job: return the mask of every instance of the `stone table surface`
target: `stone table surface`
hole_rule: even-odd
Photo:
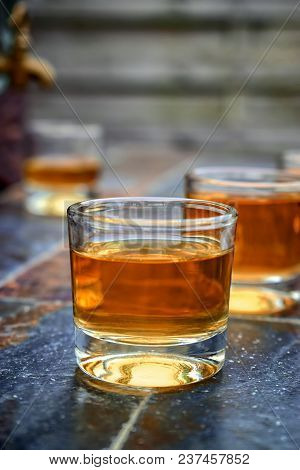
[[[0,363],[0,445],[4,449],[257,449],[299,449],[300,443],[299,414],[299,387],[300,379],[299,338],[300,328],[299,311],[293,311],[290,315],[271,317],[230,317],[227,358],[224,369],[212,379],[186,391],[171,393],[138,395],[120,394],[109,388],[97,387],[77,369],[73,349],[73,334],[69,263],[64,224],[60,219],[37,217],[26,213],[23,208],[23,193],[15,187],[0,198]],[[177,170],[164,168],[165,158],[155,157],[153,168],[149,167],[148,176],[138,182],[130,177],[130,168],[123,162],[123,178],[132,193],[165,195],[170,185],[182,171],[184,165],[174,155],[172,163]],[[111,176],[105,176],[104,186],[107,193]]]

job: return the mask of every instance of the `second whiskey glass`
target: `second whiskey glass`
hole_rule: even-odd
[[[265,314],[272,314],[285,311],[294,306],[300,297],[297,291],[293,291],[293,286],[297,286],[300,270],[300,182],[299,177],[284,171],[272,169],[236,167],[206,167],[194,169],[186,178],[186,196],[191,198],[215,200],[235,207],[239,215],[233,272],[233,286],[231,296],[230,311],[234,313]]]

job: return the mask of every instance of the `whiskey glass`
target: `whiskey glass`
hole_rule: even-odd
[[[92,377],[119,387],[156,390],[165,390],[192,384],[212,376],[222,368],[224,361],[234,240],[237,215],[235,209],[219,203],[171,198],[112,198],[87,201],[70,206],[68,210],[68,221],[71,262],[75,332],[75,352],[78,365],[84,372]]]
[[[102,168],[101,158],[99,152],[102,141],[102,128],[96,124],[82,125],[67,121],[51,120],[38,120],[31,123],[32,148],[30,154],[24,161],[25,208],[30,212],[39,215],[64,216],[66,209],[70,204],[94,197]]]
[[[186,176],[186,195],[190,198],[215,200],[235,207],[239,213],[233,271],[233,285],[231,295],[230,312],[238,314],[277,314],[288,311],[299,301],[299,295],[296,289],[299,281],[300,265],[300,181],[298,176],[282,170],[257,168],[231,167],[208,167],[195,169]]]
[[[300,180],[300,150],[288,150],[286,151],[285,151],[282,157],[282,166],[286,171],[291,172],[297,175]]]

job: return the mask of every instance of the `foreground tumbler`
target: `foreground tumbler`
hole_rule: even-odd
[[[194,201],[186,199],[134,198],[120,198],[89,201],[72,205],[68,210],[68,216],[72,273],[74,313],[76,336],[76,356],[79,367],[92,377],[115,385],[145,389],[164,389],[188,385],[210,377],[220,370],[224,362],[229,298],[235,229],[237,215],[235,209],[222,204],[205,201]]]

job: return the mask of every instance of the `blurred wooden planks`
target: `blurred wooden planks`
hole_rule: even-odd
[[[209,151],[248,157],[261,154],[276,158],[285,148],[300,146],[298,127],[300,116],[300,66],[299,61],[300,39],[300,10],[294,13],[233,105],[232,100],[249,74],[260,60],[297,3],[293,0],[264,0],[258,1],[234,0],[186,1],[170,0],[113,0],[109,2],[102,0],[63,0],[59,3],[48,0],[31,0],[36,53],[48,58],[56,67],[58,88],[46,93],[34,89],[30,95],[31,117],[45,117],[94,121],[103,124],[109,137],[115,129],[150,129],[152,133],[157,129],[157,139],[172,139],[172,134],[182,135],[184,143],[193,148],[199,147],[205,142],[216,122],[223,116],[217,131],[209,141]]]
[[[295,2],[291,0],[255,0],[250,2],[246,0],[157,0],[115,0],[88,0],[84,2],[77,0],[65,0],[58,3],[51,0],[30,0],[29,3],[35,6],[35,17],[43,24],[56,26],[58,24],[79,25],[86,25],[89,29],[93,26],[111,27],[116,26],[144,28],[148,26],[164,28],[173,26],[176,30],[180,28],[190,30],[193,26],[198,27],[202,25],[209,27],[213,26],[230,25],[237,23],[255,26],[275,24],[281,23],[282,17],[286,17],[295,6]],[[299,22],[300,15],[297,11],[293,18],[293,22]]]

